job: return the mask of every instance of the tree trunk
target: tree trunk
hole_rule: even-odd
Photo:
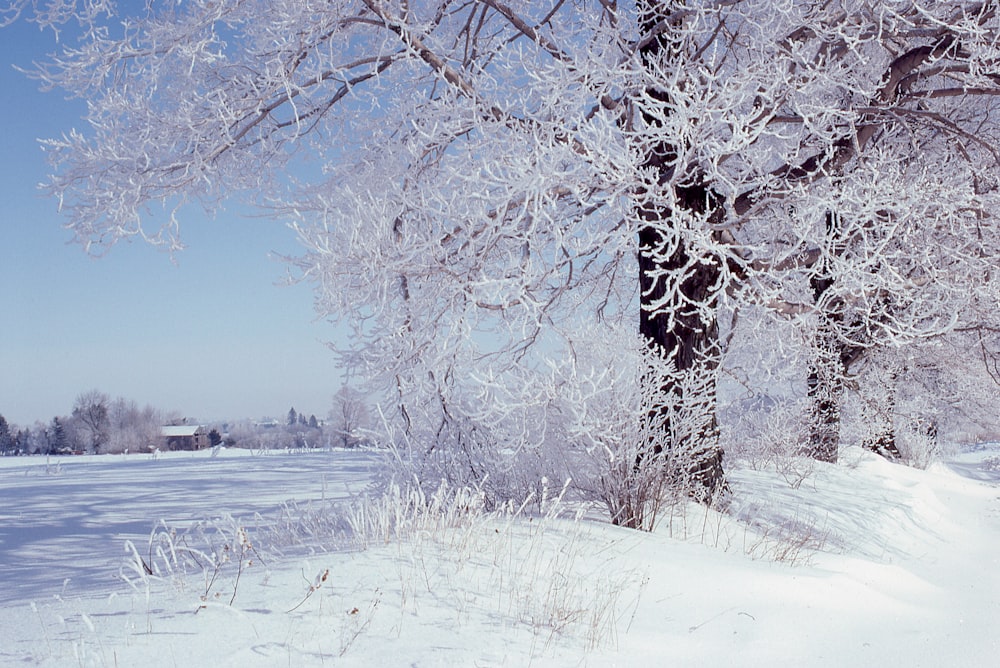
[[[692,495],[703,500],[709,500],[726,485],[722,463],[723,454],[718,440],[717,409],[717,371],[720,349],[717,321],[713,317],[709,321],[691,306],[675,303],[668,306],[674,313],[652,312],[645,308],[668,290],[667,281],[654,278],[655,272],[677,262],[687,264],[687,252],[682,246],[666,261],[652,256],[648,240],[662,236],[657,226],[649,225],[640,229],[640,284],[643,296],[640,320],[640,332],[650,347],[662,352],[674,365],[673,372],[661,379],[662,402],[652,410],[665,432],[665,441],[682,464],[681,473],[690,479]],[[705,312],[714,313],[717,307],[718,266],[707,261],[699,271],[683,279],[677,289],[682,300],[694,302]]]
[[[844,381],[853,365],[870,349],[851,343],[842,334],[852,329],[852,323],[845,323],[844,303],[826,292],[836,283],[825,262],[821,260],[809,280],[820,319],[815,336],[813,355],[807,378],[808,396],[811,402],[810,436],[804,453],[820,461],[837,462],[839,448],[841,407],[844,395]],[[874,430],[861,445],[890,459],[899,459],[900,455],[895,439],[893,413],[895,407],[896,373],[890,368],[883,392],[874,392],[861,397]],[[837,213],[830,212],[826,217],[826,233],[833,252],[842,252],[842,244]]]
[[[878,378],[873,379],[874,384],[881,386],[867,396],[862,397],[863,404],[866,412],[866,422],[873,427],[873,431],[862,441],[862,447],[878,454],[888,459],[896,461],[901,459],[901,454],[896,443],[895,432],[895,422],[896,398],[898,375],[896,369],[892,368],[886,372],[886,379]]]
[[[809,440],[803,453],[820,461],[835,463],[839,456],[840,419],[844,393],[844,380],[848,366],[860,355],[861,349],[847,344],[840,338],[839,333],[844,328],[844,305],[839,298],[831,298],[826,292],[834,285],[835,280],[826,261],[821,259],[810,278],[810,285],[820,320],[815,335],[812,357],[807,376],[807,393],[811,403],[810,429]],[[835,252],[842,251],[839,218],[836,212],[827,212],[825,220],[825,230],[830,249]]]
[[[841,362],[840,346],[833,324],[829,319],[837,316],[832,314],[821,314],[822,320],[819,325],[814,344],[813,359],[808,372],[807,384],[808,396],[811,401],[811,415],[809,441],[804,454],[817,460],[834,463],[838,457],[840,433],[840,415],[844,391],[843,382],[843,366]]]
[[[721,349],[716,315],[721,274],[718,257],[698,256],[683,228],[689,219],[722,214],[722,200],[694,173],[672,181],[687,184],[674,186],[674,208],[650,196],[649,190],[669,183],[677,167],[678,146],[662,140],[648,145],[644,165],[658,182],[637,190],[637,212],[643,224],[639,230],[640,332],[651,349],[673,362],[674,370],[659,380],[663,400],[650,409],[650,418],[664,430],[662,443],[653,448],[655,453],[677,459],[677,474],[695,498],[707,503],[726,487],[716,417],[717,370]],[[680,57],[680,45],[673,41],[676,32],[668,28],[640,49],[643,62]],[[676,8],[673,3],[646,0],[639,3],[642,33],[651,35],[664,17]],[[644,103],[658,106],[659,113],[669,114],[671,103],[668,93],[653,87],[645,91]],[[644,107],[641,112],[646,127],[658,127],[657,116]]]
[[[807,377],[807,391],[811,404],[810,436],[804,454],[818,460],[833,463],[837,462],[839,451],[841,410],[844,394],[844,382],[851,365],[860,359],[865,349],[844,340],[839,334],[845,327],[843,305],[838,299],[823,298],[835,281],[821,265],[810,279],[810,283],[820,319],[815,336],[813,354]],[[833,234],[835,224],[835,216],[828,216],[828,232]]]

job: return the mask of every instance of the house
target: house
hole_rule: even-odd
[[[206,427],[198,425],[163,426],[161,433],[166,450],[199,450],[210,446],[209,431]]]

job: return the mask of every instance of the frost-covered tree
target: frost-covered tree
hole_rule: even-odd
[[[996,377],[993,358],[1000,341],[995,333],[976,327],[964,327],[939,337],[935,337],[904,348],[878,350],[875,356],[890,357],[878,364],[868,364],[867,358],[851,384],[858,388],[857,397],[848,398],[859,425],[854,426],[854,432],[866,432],[856,440],[868,440],[876,451],[888,446],[889,454],[916,465],[925,465],[952,442],[964,442],[970,438],[993,440],[1000,429],[1000,421],[994,404],[1000,377]],[[865,383],[881,384],[881,391],[863,392]],[[939,436],[946,435],[948,440],[939,443]],[[872,430],[872,422],[881,428]]]
[[[48,425],[40,421],[36,421],[34,425],[28,430],[28,435],[25,447],[26,454],[50,454],[51,450],[50,440],[51,434]]]
[[[178,224],[184,204],[214,207],[239,193],[293,223],[306,252],[296,260],[304,278],[315,283],[318,310],[353,326],[354,340],[344,360],[397,397],[399,436],[413,464],[462,480],[490,478],[498,496],[521,494],[525,466],[549,467],[609,448],[623,476],[673,460],[663,479],[708,499],[725,487],[716,413],[718,372],[726,348],[719,322],[751,304],[798,315],[813,356],[808,389],[815,406],[812,450],[834,459],[844,365],[857,349],[903,344],[956,326],[954,305],[989,264],[996,236],[998,22],[992,2],[722,1],[353,0],[193,1],[162,2],[121,18],[102,0],[12,1],[12,11],[50,25],[77,18],[83,39],[37,72],[42,82],[88,99],[87,126],[48,143],[56,170],[48,189],[59,197],[77,240],[93,253],[134,236],[178,250]],[[551,436],[577,434],[561,410],[539,411],[538,389],[557,377],[566,396],[583,396],[609,357],[631,365],[645,389],[634,393],[623,442]],[[610,353],[576,355],[593,341],[604,341]]]
[[[357,446],[361,441],[360,430],[370,428],[370,419],[367,403],[364,394],[355,388],[345,384],[333,397],[332,405],[328,414],[327,429],[334,436],[336,444],[344,448]],[[315,422],[318,428],[318,424],[313,417],[310,422]]]
[[[150,406],[140,408],[134,401],[118,397],[109,403],[108,411],[109,427],[108,431],[109,437],[105,451],[109,453],[144,452],[154,449],[161,440],[163,423],[160,413]]]
[[[111,434],[110,405],[111,401],[108,395],[97,390],[89,390],[78,395],[74,403],[72,414],[78,436],[94,454],[99,454],[109,441]]]

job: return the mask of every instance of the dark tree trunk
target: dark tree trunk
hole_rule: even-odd
[[[803,453],[817,460],[834,463],[838,460],[840,438],[841,410],[844,394],[844,381],[851,365],[859,359],[864,352],[862,347],[850,344],[839,336],[845,326],[844,304],[838,299],[828,297],[827,292],[834,284],[834,280],[821,261],[809,281],[820,319],[815,336],[812,360],[809,367],[807,379],[807,391],[811,404],[810,428],[809,441]],[[831,213],[827,218],[827,234],[837,235],[837,218]]]
[[[725,484],[721,449],[718,442],[716,383],[715,379],[720,353],[719,333],[715,313],[718,306],[719,267],[714,259],[706,259],[691,266],[692,258],[682,238],[672,253],[664,257],[653,249],[662,248],[665,234],[662,227],[671,223],[670,212],[643,212],[643,220],[650,223],[641,228],[639,261],[642,308],[640,318],[640,332],[649,345],[673,363],[673,372],[661,379],[662,402],[655,409],[657,421],[665,431],[665,439],[682,468],[678,473],[687,478],[694,496],[704,500],[712,498]],[[656,275],[663,270],[684,272],[678,285],[672,285],[669,280]],[[662,301],[669,290],[676,290],[675,297]],[[665,303],[654,313],[649,307],[655,303]],[[700,374],[702,378],[688,384],[694,374]]]
[[[805,454],[821,461],[837,462],[840,436],[841,410],[845,391],[844,382],[852,367],[866,352],[865,348],[845,342],[838,334],[844,326],[844,315],[840,306],[833,300],[824,301],[822,297],[833,283],[831,278],[824,276],[810,279],[815,301],[820,308],[820,322],[817,329],[812,362],[809,367],[807,386],[812,407],[809,442]],[[891,370],[882,390],[861,397],[866,417],[873,430],[862,442],[862,446],[889,459],[898,460],[901,456],[895,438],[894,418],[897,375]]]
[[[896,407],[896,396],[898,376],[895,370],[889,370],[884,382],[880,379],[875,381],[883,386],[884,393],[876,391],[869,397],[863,397],[864,404],[869,414],[869,422],[875,429],[863,440],[862,447],[893,461],[901,459],[901,454],[896,443],[895,434],[895,422],[894,415]]]
[[[716,314],[721,283],[721,270],[718,257],[698,256],[685,229],[691,219],[722,214],[722,200],[694,173],[676,179],[678,146],[665,141],[648,145],[645,164],[657,180],[636,192],[638,214],[643,224],[639,230],[640,332],[651,349],[673,362],[674,372],[660,379],[662,402],[650,410],[650,418],[664,430],[663,446],[653,448],[658,454],[675,457],[680,465],[679,476],[686,478],[693,496],[707,502],[726,486],[717,426],[716,372],[721,352]],[[680,57],[680,45],[672,40],[675,31],[667,29],[640,49],[643,62]],[[639,1],[643,33],[649,35],[677,3]],[[645,105],[656,105],[660,113],[669,114],[671,104],[668,93],[653,87],[645,91]],[[674,182],[672,204],[664,204],[664,197],[654,198],[649,191]],[[642,115],[646,127],[656,127],[660,121],[643,106]],[[697,382],[687,382],[696,374],[702,374]]]
[[[837,462],[839,448],[842,404],[845,390],[844,382],[851,368],[867,351],[863,346],[851,343],[843,335],[853,330],[855,337],[860,335],[858,324],[845,321],[845,306],[842,300],[827,293],[836,283],[825,261],[821,260],[814,268],[810,284],[820,319],[815,336],[813,358],[809,368],[807,382],[808,396],[811,401],[811,415],[809,441],[804,453],[820,461]],[[880,391],[862,399],[871,414],[871,423],[876,430],[863,441],[862,446],[892,459],[898,459],[900,454],[895,441],[893,414],[894,410],[896,373],[890,372],[884,400]],[[832,250],[839,253],[843,251],[838,216],[832,212],[826,215],[826,233]]]
[[[838,458],[840,433],[840,414],[844,391],[843,382],[843,366],[841,362],[840,347],[833,324],[825,317],[821,315],[823,319],[818,327],[812,361],[809,368],[807,383],[808,396],[811,401],[811,415],[809,441],[804,454],[817,460],[834,463]]]
[[[820,320],[818,324],[807,379],[807,391],[811,406],[809,441],[803,453],[817,460],[833,463],[837,461],[839,452],[841,408],[844,394],[844,378],[851,359],[859,350],[844,343],[838,334],[844,327],[844,305],[840,299],[827,294],[836,282],[825,259],[821,258],[810,277],[810,285]],[[825,230],[830,249],[835,252],[842,251],[839,218],[835,212],[828,212],[825,219]]]

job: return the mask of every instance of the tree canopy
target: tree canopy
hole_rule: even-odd
[[[462,481],[485,481],[497,500],[519,494],[541,474],[571,477],[606,501],[615,520],[637,525],[641,508],[613,497],[646,484],[682,484],[709,498],[724,491],[717,416],[718,379],[737,331],[788,358],[804,359],[813,454],[835,459],[844,379],[872,350],[903,347],[957,330],[982,331],[995,323],[1000,63],[995,2],[771,2],[760,0],[593,2],[490,0],[176,1],[120,16],[100,0],[14,1],[10,11],[52,26],[74,17],[83,38],[35,72],[44,83],[83,97],[90,103],[86,126],[47,143],[55,170],[47,189],[60,199],[77,241],[95,254],[133,236],[177,250],[185,204],[209,208],[240,195],[292,224],[305,250],[294,264],[316,288],[317,310],[354,327],[344,362],[396,397],[396,416],[387,421],[424,471]],[[778,322],[793,322],[791,341],[768,338]]]

